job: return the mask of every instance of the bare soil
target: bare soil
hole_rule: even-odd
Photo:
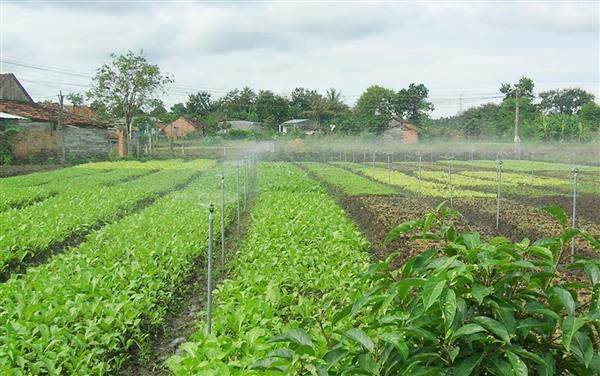
[[[0,165],[0,178],[13,176],[30,174],[31,173],[47,171],[63,168],[66,166],[58,165],[34,164],[28,164],[26,165]]]

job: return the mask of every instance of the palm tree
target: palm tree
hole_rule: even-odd
[[[342,92],[334,88],[331,88],[326,91],[326,99],[329,109],[333,112],[334,116],[341,110],[343,110],[346,105],[342,102]]]

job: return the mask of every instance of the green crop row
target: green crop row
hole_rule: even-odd
[[[182,355],[169,358],[168,364],[173,373],[180,375],[197,375],[266,374],[261,371],[252,371],[258,361],[278,345],[271,340],[274,334],[284,330],[303,329],[313,333],[320,330],[317,322],[322,315],[328,315],[338,306],[344,305],[357,289],[358,276],[368,264],[368,255],[363,250],[367,244],[352,222],[326,193],[297,167],[283,164],[263,164],[260,168],[259,184],[261,191],[258,201],[252,212],[253,221],[232,265],[231,278],[224,281],[217,289],[213,314],[213,333],[207,336],[205,323],[200,323],[198,331],[189,342],[181,346]],[[296,186],[303,187],[303,191],[296,191]]]
[[[207,203],[220,201],[220,178],[215,174],[222,172],[222,168],[214,168],[205,172],[187,188],[158,199],[154,204],[139,212],[107,226],[90,236],[78,248],[54,257],[46,264],[31,268],[20,278],[12,278],[0,286],[0,374],[7,375],[101,375],[112,374],[135,348],[147,344],[149,331],[156,330],[163,324],[168,306],[197,263],[196,259],[204,255],[207,248]],[[235,175],[227,174],[226,182],[227,218],[231,218],[232,210],[235,206]],[[217,209],[215,223],[220,223]],[[218,224],[215,228],[218,237]]]
[[[357,175],[338,167],[321,163],[309,162],[304,162],[299,164],[304,167],[309,171],[333,186],[341,190],[346,195],[392,195],[397,193],[394,189]]]
[[[374,167],[363,164],[350,163],[346,162],[334,162],[334,164],[339,165],[373,178],[375,180],[379,181],[400,187],[405,190],[413,193],[438,198],[459,197],[463,198],[470,197],[476,197],[486,198],[496,197],[493,193],[470,190],[458,189],[454,187],[450,190],[448,185],[433,182],[404,174],[394,170],[390,170],[378,167]]]
[[[187,169],[168,169],[128,182],[107,187],[92,187],[70,191],[23,209],[13,209],[0,213],[0,227],[3,231],[0,241],[0,272],[42,252],[52,245],[60,243],[72,235],[88,230],[101,222],[113,220],[142,200],[173,189],[177,185],[185,182],[198,172],[214,165],[214,161],[202,160],[189,164],[185,162]]]
[[[20,207],[44,199],[62,192],[73,192],[85,188],[98,187],[105,184],[115,183],[125,179],[133,178],[147,173],[152,170],[141,170],[117,169],[109,171],[101,170],[101,173],[89,174],[68,179],[58,179],[53,182],[41,185],[24,187],[16,187],[4,188],[1,190],[0,203],[0,211],[2,211],[16,206]]]
[[[503,169],[519,172],[545,171],[554,172],[563,172],[567,175],[572,169],[574,165],[563,163],[559,163],[523,160],[503,160]],[[458,166],[465,167],[471,167],[491,169],[496,169],[498,164],[497,161],[487,160],[459,161],[453,160],[451,164]],[[600,167],[586,166],[577,166],[581,172],[600,173]],[[447,165],[448,161],[439,160],[435,163],[439,164]]]

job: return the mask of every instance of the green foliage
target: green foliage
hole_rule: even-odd
[[[302,339],[307,344],[327,343],[325,348],[315,346],[310,359],[304,358],[299,374],[308,373],[314,369],[318,375],[507,375],[596,375],[600,373],[600,354],[595,343],[600,325],[600,262],[595,259],[581,259],[568,267],[584,276],[580,282],[566,283],[557,265],[562,250],[576,231],[567,229],[558,237],[514,243],[501,236],[483,242],[477,232],[458,233],[447,220],[456,213],[442,206],[421,220],[399,225],[392,237],[409,236],[413,239],[426,239],[434,244],[426,251],[408,260],[401,268],[396,270],[391,267],[392,256],[384,262],[372,265],[364,276],[364,285],[368,286],[359,297],[324,320],[322,332]],[[285,332],[277,338],[286,345],[286,357],[278,357],[283,348],[276,350],[259,362],[262,368],[274,374],[297,370],[295,360],[304,355],[306,346],[299,346]],[[589,304],[582,299],[587,293],[593,294]]]
[[[298,163],[307,169],[307,170],[343,192],[346,195],[352,196],[353,195],[393,195],[397,193],[395,190],[389,187],[357,175],[338,167],[321,163],[308,162]]]
[[[11,266],[15,266],[25,259],[33,257],[72,235],[94,227],[98,223],[112,220],[132,208],[142,200],[170,190],[189,179],[196,171],[193,167],[203,169],[213,166],[213,161],[200,161],[193,164],[186,164],[179,161],[157,161],[145,163],[133,162],[118,163],[113,165],[114,171],[87,174],[70,181],[66,186],[63,179],[33,190],[24,190],[21,194],[16,190],[6,190],[5,195],[21,202],[32,195],[37,199],[42,195],[55,195],[40,203],[21,209],[12,209],[0,213],[0,225],[3,230],[3,235],[0,239],[0,273]],[[137,178],[123,183],[122,180]],[[147,174],[162,169],[158,173]]]
[[[204,254],[207,244],[207,210],[198,203],[216,202],[220,196],[218,172],[228,172],[226,199],[228,203],[225,214],[228,223],[234,207],[235,177],[231,168],[218,168],[205,172],[185,190],[171,193],[140,212],[108,226],[90,236],[78,247],[53,258],[46,264],[31,268],[20,278],[13,278],[0,286],[0,336],[3,340],[0,355],[0,373],[4,375],[39,375],[43,374],[98,375],[114,374],[128,356],[148,345],[150,332],[155,331],[164,324],[167,305],[171,304],[196,266],[196,260]]]
[[[539,95],[541,102],[539,106],[541,111],[546,115],[553,114],[576,115],[586,104],[594,101],[594,95],[579,88],[571,88],[567,89],[560,89],[541,92]]]
[[[394,101],[394,108],[396,115],[411,122],[419,125],[425,122],[429,114],[434,108],[433,104],[427,101],[429,92],[424,84],[417,84],[411,83],[407,89],[401,89],[396,95]]]
[[[73,92],[66,95],[67,100],[74,106],[79,106],[83,105],[84,101],[84,96],[80,93]]]
[[[89,99],[96,101],[97,107],[101,107],[105,112],[114,118],[124,118],[128,132],[131,132],[132,119],[135,114],[148,108],[158,96],[166,91],[166,86],[174,81],[170,75],[164,75],[157,65],[148,63],[142,51],[138,54],[129,51],[123,55],[110,54],[112,61],[108,64],[104,64],[97,70],[93,80],[93,87],[87,94]]]
[[[260,198],[251,212],[253,220],[232,267],[229,278],[219,286],[215,300],[220,302],[213,312],[213,334],[207,335],[205,325],[201,324],[192,341],[181,346],[181,354],[170,358],[167,363],[174,374],[183,375],[220,374],[264,375],[263,367],[276,367],[283,362],[293,362],[289,374],[299,374],[303,363],[314,358],[316,349],[326,346],[323,340],[311,340],[320,330],[319,321],[333,314],[337,307],[347,304],[351,295],[357,289],[358,273],[366,268],[368,255],[363,251],[366,243],[352,222],[318,184],[295,166],[276,164],[261,164],[259,178]],[[360,333],[349,332],[348,336],[361,340]],[[267,364],[259,360],[272,355]],[[289,348],[280,348],[282,343],[289,344]]]
[[[203,118],[209,114],[213,109],[213,105],[211,94],[205,91],[199,91],[198,93],[189,95],[185,107],[189,113],[196,116],[196,117]]]
[[[11,124],[10,122],[0,121],[0,164],[10,164],[13,158],[12,154],[13,150],[13,146],[12,137],[18,133],[20,129],[17,125]]]

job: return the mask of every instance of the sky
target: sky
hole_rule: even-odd
[[[412,83],[424,83],[428,88],[434,106],[433,117],[449,116],[478,104],[501,101],[499,87],[502,82],[516,82],[523,74],[534,79],[536,92],[557,88],[580,87],[600,97],[600,7],[598,1],[241,1],[26,1],[0,0],[0,72],[14,72],[35,100],[55,100],[58,92],[84,92],[91,84],[91,78],[98,67],[110,61],[110,54],[143,50],[148,60],[174,76],[175,82],[163,99],[168,106],[186,100],[188,94],[204,89],[217,98],[232,89],[250,86],[256,90],[267,89],[286,96],[296,87],[315,89],[322,93],[332,87],[342,90],[344,102],[352,105],[366,88],[375,84],[398,90]]]

